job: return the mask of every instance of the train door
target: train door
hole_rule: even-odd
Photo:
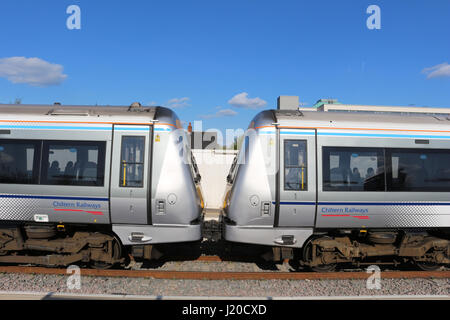
[[[151,224],[151,215],[148,196],[150,184],[149,178],[150,162],[151,132],[152,128],[148,125],[114,125],[113,140],[113,146],[111,171],[111,217],[112,223],[137,224]]]
[[[316,154],[315,149],[316,143],[315,130],[297,129],[280,129],[279,151],[280,159],[279,166],[280,170],[278,175],[279,183],[279,199],[277,199],[278,213],[278,217],[276,217],[275,226],[284,227],[309,227],[314,226],[316,207]]]

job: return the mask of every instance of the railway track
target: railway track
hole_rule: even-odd
[[[110,269],[106,270],[90,269],[80,268],[81,276],[110,277],[121,277],[144,278],[184,280],[312,280],[367,279],[371,274],[362,271],[317,273],[313,272],[227,272],[201,271],[172,271],[150,270],[118,270]],[[397,279],[430,278],[450,278],[450,271],[382,271],[381,278]],[[39,274],[62,275],[68,275],[67,269],[61,268],[49,268],[29,266],[0,266],[0,273]],[[201,261],[213,261],[217,258],[212,258],[201,259]]]

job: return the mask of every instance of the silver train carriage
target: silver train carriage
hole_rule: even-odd
[[[184,132],[175,113],[165,107],[143,107],[135,103],[129,107],[14,105],[0,105],[0,262],[29,263],[47,265],[65,265],[79,261],[88,262],[98,267],[108,267],[123,260],[125,246],[136,256],[150,259],[155,252],[153,244],[197,241],[201,239],[201,225],[202,203],[196,168],[189,159],[192,155]]]
[[[333,270],[339,263],[368,264],[375,260],[381,263],[413,262],[426,270],[435,269],[450,262],[450,124],[448,116],[391,114],[356,112],[330,112],[290,110],[268,110],[258,113],[250,124],[242,147],[230,171],[222,218],[223,237],[227,241],[271,246],[273,259],[294,258],[302,264],[319,271]]]

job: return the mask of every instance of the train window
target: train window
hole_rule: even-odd
[[[129,136],[123,136],[122,139],[122,152],[121,159],[120,182],[120,187],[143,187],[144,167],[145,141],[145,137]]]
[[[191,150],[189,150],[191,154],[191,167],[193,170],[194,181],[195,183],[199,183],[201,180],[201,176],[198,169],[198,165],[197,164],[194,156]]]
[[[11,184],[37,184],[38,182],[39,162],[41,141],[24,140],[0,140],[0,183]]]
[[[450,192],[450,169],[448,165],[450,162],[450,150],[418,149],[394,149],[386,151],[391,167],[390,173],[388,176],[388,191],[435,191]]]
[[[227,177],[227,182],[229,183],[233,183],[235,177],[236,171],[235,169],[237,164],[237,156],[234,157],[234,158],[228,174]]]
[[[374,148],[335,147],[334,147],[323,147],[323,191],[385,191],[384,149]]]
[[[307,179],[306,140],[284,140],[284,190],[292,190],[307,191]]]
[[[98,186],[104,186],[105,142],[79,141],[44,141],[43,155],[42,174],[41,178],[42,184],[59,185]]]

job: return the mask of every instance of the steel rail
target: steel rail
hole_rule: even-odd
[[[194,280],[321,280],[325,279],[329,280],[338,279],[366,279],[373,273],[367,273],[363,271],[355,272],[329,272],[325,273],[305,272],[222,272],[176,271],[146,270],[118,270],[112,269],[106,270],[90,269],[80,268],[81,276],[114,277],[149,278],[159,279]],[[450,271],[385,271],[381,273],[381,278],[398,279],[427,278],[450,278]],[[63,268],[53,268],[22,266],[0,266],[0,273],[38,274],[57,275],[71,275],[72,273]]]

